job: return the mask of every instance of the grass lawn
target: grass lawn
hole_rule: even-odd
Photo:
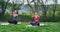
[[[60,22],[40,22],[43,23],[48,25],[37,27],[26,27],[26,25],[29,25],[29,22],[22,22],[21,24],[13,25],[12,24],[5,26],[0,25],[0,32],[60,32]]]

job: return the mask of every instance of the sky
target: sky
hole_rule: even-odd
[[[51,0],[50,0],[46,3],[48,4],[52,4],[55,3]],[[24,0],[24,4],[27,4],[27,0]],[[58,1],[58,4],[60,4],[60,0],[56,0]],[[13,0],[8,1],[12,3]],[[44,0],[43,0],[44,2],[46,1]],[[18,1],[19,1],[20,0],[18,0]],[[21,0],[21,1],[22,1],[23,0]],[[30,0],[30,1],[31,1],[32,0]],[[33,3],[32,2],[32,4],[33,4]]]

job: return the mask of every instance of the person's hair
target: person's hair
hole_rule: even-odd
[[[34,13],[38,13],[36,10]]]
[[[19,11],[15,10],[17,14],[19,13],[17,12]]]
[[[17,13],[18,15],[18,10]]]

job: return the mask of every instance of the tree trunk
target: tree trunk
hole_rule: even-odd
[[[44,0],[40,0],[42,1],[41,6],[42,6],[44,10],[43,13],[43,17],[46,17],[47,8],[46,4],[45,6],[46,2],[45,3],[45,5],[43,1]]]
[[[1,17],[2,15],[1,19],[3,20],[4,18],[4,14],[6,10],[7,6],[7,4],[9,0],[6,2],[3,1],[5,0],[2,0],[1,6],[2,5],[1,7],[2,9]]]
[[[55,14],[57,2],[57,0],[53,0],[55,4],[53,6],[53,20],[55,20]]]

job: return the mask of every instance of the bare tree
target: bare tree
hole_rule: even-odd
[[[38,9],[39,5],[38,2],[39,4],[38,0],[32,0],[30,3],[29,0],[27,0],[28,4],[28,5],[34,12],[37,11],[38,13]],[[34,5],[33,3],[34,7],[34,8],[30,5],[33,1]]]
[[[33,7],[29,4],[32,4],[28,2],[30,1],[28,0],[27,1],[28,4],[27,5],[34,11]]]
[[[28,4],[29,7],[34,11],[40,12],[38,11],[39,7],[43,7],[44,11],[43,15],[47,16],[46,15],[47,9],[47,5],[44,5],[49,1],[47,0],[45,2],[42,0],[32,0],[30,4],[29,1],[30,0],[27,0]],[[30,5],[33,1],[34,5],[34,7],[33,9],[31,5]]]
[[[40,3],[43,8],[44,12],[43,10],[43,17],[46,17],[46,13],[48,9],[46,8],[48,8],[46,4],[48,1],[49,0],[45,0],[45,2],[42,0],[40,0]]]
[[[55,18],[55,14],[57,2],[57,0],[53,0],[54,3],[53,8],[53,18]]]
[[[12,3],[11,7],[10,5],[12,12],[16,10],[19,10],[24,3],[18,0],[17,1],[16,0],[12,1],[11,5]]]

